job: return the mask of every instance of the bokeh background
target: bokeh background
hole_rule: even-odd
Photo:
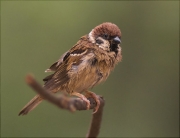
[[[34,91],[25,84],[24,80],[26,73],[32,73],[42,85],[42,79],[47,75],[43,72],[65,52],[73,46],[80,37],[90,32],[96,26],[104,22],[112,22],[118,25],[122,32],[122,48],[123,60],[114,70],[106,82],[96,87],[92,91],[104,96],[106,102],[101,130],[99,137],[179,137],[179,1],[173,1],[99,1],[76,2],[70,1],[1,1],[1,137],[85,137],[90,123],[91,115],[91,111],[84,111],[72,113],[64,110],[61,110],[45,101],[32,112],[25,116],[17,116],[20,109],[35,95]]]

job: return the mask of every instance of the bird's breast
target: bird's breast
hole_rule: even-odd
[[[69,72],[70,80],[68,84],[68,86],[71,90],[69,91],[74,91],[81,92],[85,91],[102,82],[103,81],[105,81],[109,75],[111,70],[112,70],[112,61],[109,57],[109,59],[105,59],[108,58],[104,55],[101,55],[101,57],[98,57],[95,53],[91,52],[82,57],[78,62],[74,62],[71,66],[71,70]]]

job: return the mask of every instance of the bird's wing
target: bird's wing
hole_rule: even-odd
[[[69,82],[70,78],[69,74],[68,73],[71,69],[73,64],[76,63],[76,65],[81,63],[81,60],[84,55],[88,52],[88,48],[87,43],[89,43],[87,36],[83,36],[85,37],[81,37],[81,38],[77,43],[76,45],[75,45],[68,51],[64,54],[63,54],[61,58],[50,67],[47,72],[50,71],[54,71],[54,73],[50,75],[43,79],[43,81],[45,81],[44,87],[49,90],[56,90],[63,86],[64,85]]]
[[[69,51],[66,52],[61,56],[59,60],[52,64],[49,68],[44,71],[46,72],[52,72],[57,70],[57,69],[67,57],[68,55],[69,57]]]

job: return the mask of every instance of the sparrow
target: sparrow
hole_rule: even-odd
[[[100,105],[100,102],[96,94],[88,90],[99,84],[107,79],[110,73],[114,68],[117,63],[121,61],[122,57],[120,43],[121,45],[121,32],[117,25],[109,22],[105,22],[97,26],[91,30],[89,34],[82,36],[78,42],[69,50],[62,55],[60,59],[50,66],[51,67],[44,72],[54,72],[48,76],[43,79],[44,83],[43,87],[50,92],[55,93],[59,91],[64,92],[70,95],[78,97],[85,101],[87,105],[87,109],[91,108],[90,107],[90,101],[86,98],[92,97],[96,102],[96,106],[93,113],[97,112]],[[19,115],[24,115],[32,110],[44,100],[40,95],[36,95],[20,112]]]

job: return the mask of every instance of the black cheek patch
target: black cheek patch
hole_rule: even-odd
[[[98,39],[96,41],[97,44],[102,44],[104,42],[102,40]]]

